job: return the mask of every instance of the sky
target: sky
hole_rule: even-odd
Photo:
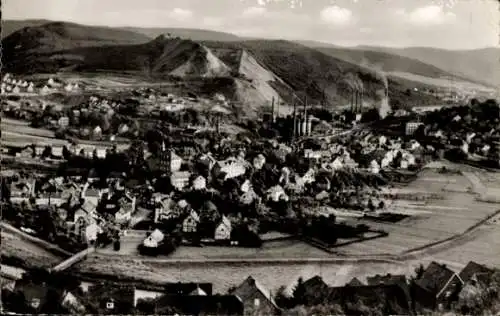
[[[500,46],[500,9],[498,0],[3,0],[3,19],[44,19],[73,22],[92,25],[195,28],[229,32],[240,36],[295,40],[311,40],[345,46],[367,45],[399,47],[424,46],[451,49],[471,49],[495,46]]]

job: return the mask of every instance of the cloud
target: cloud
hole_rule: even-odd
[[[352,12],[348,9],[337,6],[330,6],[323,9],[320,13],[320,19],[324,22],[329,24],[340,25],[345,25],[349,24],[352,20],[353,16]]]
[[[223,19],[218,17],[212,17],[208,16],[203,18],[203,25],[207,27],[218,27],[223,25]]]
[[[445,12],[442,6],[434,5],[428,5],[430,6],[421,7],[417,8],[412,11],[408,12],[402,9],[395,10],[396,15],[400,17],[404,20],[414,25],[421,26],[430,26],[446,24],[452,22],[456,19],[456,15],[451,12]]]
[[[174,8],[173,10],[169,12],[168,16],[173,19],[179,20],[180,21],[184,21],[192,18],[193,17],[193,13],[192,11],[180,8]]]
[[[248,7],[242,12],[242,16],[248,18],[257,17],[265,15],[267,13],[267,9],[264,7]]]

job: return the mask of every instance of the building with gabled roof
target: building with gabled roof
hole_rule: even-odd
[[[241,299],[244,305],[244,315],[276,315],[280,314],[281,310],[276,304],[270,292],[265,288],[257,281],[253,277],[249,276],[246,280],[235,289],[231,294],[235,295]]]
[[[443,264],[432,261],[425,270],[421,278],[415,281],[415,296],[418,304],[424,307],[433,309],[447,303],[451,296],[457,292],[464,283],[460,277],[460,276]]]
[[[464,283],[468,282],[475,275],[492,275],[494,272],[494,270],[487,267],[483,265],[477,263],[473,261],[470,261],[459,274],[459,276]]]
[[[214,235],[215,240],[230,240],[231,237],[232,227],[230,220],[225,216],[223,215],[220,222],[219,223],[216,227]]]

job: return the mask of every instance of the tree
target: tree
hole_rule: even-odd
[[[299,277],[297,284],[293,291],[293,298],[295,305],[303,305],[304,303],[306,291],[302,277]]]
[[[52,156],[52,150],[51,146],[45,146],[44,150],[42,154],[42,158],[48,158]]]

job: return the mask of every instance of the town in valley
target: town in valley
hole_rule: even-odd
[[[368,16],[356,0],[310,8],[307,1],[239,1],[216,8],[228,16],[217,18],[197,12],[210,1],[187,0],[184,8],[148,1],[103,1],[102,12],[89,14],[87,1],[76,1],[73,10],[56,0],[6,0],[2,31],[1,114],[1,309],[4,314],[219,315],[500,315],[500,64],[500,48],[486,41],[486,26],[470,18],[499,4],[492,0],[478,5],[468,1],[401,1],[401,7],[370,0],[365,2],[395,25]],[[363,46],[376,25],[389,38],[404,42],[405,49],[384,45]],[[462,18],[477,34],[473,48],[458,49],[451,43],[466,44],[453,28],[463,27]],[[40,3],[66,10],[74,18],[59,19]],[[431,37],[422,22],[444,31],[439,39]],[[395,24],[421,39],[407,43]],[[300,40],[287,36],[286,28],[304,34]],[[358,46],[343,45],[347,33]],[[254,31],[268,24],[268,33]],[[360,26],[372,21],[372,28]]]

